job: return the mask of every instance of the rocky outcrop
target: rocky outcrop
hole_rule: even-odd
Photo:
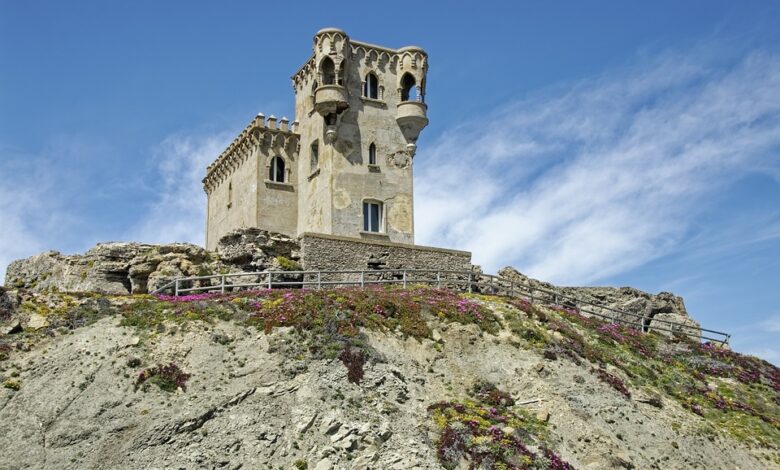
[[[185,243],[165,244],[161,245],[119,242],[100,243],[82,255],[64,255],[53,250],[25,259],[14,261],[8,267],[5,280],[6,287],[42,292],[52,291],[65,292],[94,292],[108,294],[147,293],[161,287],[174,278],[188,276],[203,276],[236,272],[280,269],[279,257],[295,260],[298,256],[298,245],[296,239],[258,229],[242,229],[227,234],[220,242],[216,252],[210,252],[196,245]]]
[[[671,334],[670,330],[677,331],[681,328],[679,324],[688,326],[686,332],[698,331],[701,325],[689,316],[684,304],[683,298],[668,292],[661,292],[657,294],[650,294],[631,287],[562,287],[528,277],[512,267],[505,267],[499,271],[498,275],[532,290],[537,298],[562,305],[577,306],[570,298],[577,299],[580,304],[589,303],[597,306],[584,306],[588,310],[620,320],[634,322],[642,321],[645,329],[654,329],[662,333]],[[628,313],[623,315],[610,309]]]
[[[765,449],[731,438],[667,396],[652,402],[637,386],[628,399],[574,361],[551,359],[538,350],[519,347],[521,339],[505,329],[490,335],[473,324],[441,323],[431,315],[432,338],[418,340],[393,331],[366,331],[366,343],[374,352],[360,384],[349,381],[347,368],[337,359],[320,359],[291,353],[307,346],[294,328],[276,328],[267,334],[239,322],[171,321],[150,330],[123,325],[116,309],[130,304],[133,298],[89,296],[74,299],[62,294],[31,294],[28,304],[56,306],[57,297],[75,303],[65,311],[81,310],[100,319],[84,326],[48,327],[50,334],[26,332],[0,338],[0,345],[9,344],[2,366],[0,400],[0,469],[196,468],[423,469],[444,469],[437,458],[437,430],[428,408],[436,402],[463,398],[476,381],[491,381],[518,401],[518,408],[545,423],[561,456],[577,468],[767,468],[778,461],[776,447]],[[141,391],[135,387],[141,370],[172,362],[190,375],[185,390],[166,392],[156,386]],[[497,315],[508,310],[496,304]],[[58,321],[58,315],[47,315],[53,323]],[[619,374],[611,364],[606,370]],[[80,318],[74,313],[61,318]]]
[[[18,304],[17,295],[16,291],[10,291],[0,285],[0,321],[6,320],[10,318]]]

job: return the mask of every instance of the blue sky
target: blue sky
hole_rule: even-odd
[[[394,11],[378,2],[49,2],[0,0],[0,276],[9,261],[52,248],[67,253],[84,251],[100,240],[203,241],[205,197],[199,183],[205,167],[257,112],[292,117],[291,75],[310,55],[312,34],[325,26],[339,26],[356,39],[394,47],[417,43],[430,53],[427,99],[431,124],[422,134],[415,162],[417,242],[474,251],[474,260],[492,272],[508,264],[537,278],[570,285],[632,285],[651,292],[668,290],[684,297],[690,313],[705,326],[734,333],[734,347],[780,364],[780,143],[780,4],[771,1],[531,2],[419,2]]]

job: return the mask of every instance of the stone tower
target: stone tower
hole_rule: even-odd
[[[208,195],[207,248],[213,248],[222,235],[235,228],[257,227],[294,236],[315,233],[408,244],[414,244],[413,207],[413,159],[419,134],[428,122],[424,99],[428,56],[420,47],[410,46],[396,50],[352,40],[341,30],[327,27],[314,36],[313,54],[292,78],[295,91],[295,121],[291,124],[286,120],[258,115],[208,170],[203,185]]]

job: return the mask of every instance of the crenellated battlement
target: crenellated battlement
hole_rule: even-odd
[[[239,166],[250,156],[253,150],[263,147],[269,148],[280,147],[286,147],[290,145],[298,145],[299,135],[297,134],[298,122],[294,120],[291,124],[286,117],[282,117],[277,124],[277,119],[273,114],[266,119],[263,113],[259,113],[233,141],[212,164],[207,167],[207,173],[203,181],[205,192],[210,194],[213,188],[225,180]]]
[[[317,33],[313,39],[313,54],[298,70],[291,78],[295,91],[299,92],[313,82],[315,86],[322,84],[321,73],[319,65],[323,57],[328,56],[333,58],[337,69],[342,69],[344,61],[354,61],[360,64],[361,72],[375,64],[380,64],[393,70],[399,78],[407,72],[413,75],[418,84],[423,84],[428,66],[428,55],[423,49],[417,46],[407,46],[397,49],[389,48],[351,39],[342,31],[334,28],[327,28]],[[402,86],[399,81],[398,87]]]

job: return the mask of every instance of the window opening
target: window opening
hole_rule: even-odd
[[[378,99],[378,79],[376,75],[372,73],[368,73],[364,85],[364,89],[363,93],[365,97],[372,99]]]
[[[376,165],[376,145],[373,143],[371,143],[368,150],[368,163],[371,165]]]
[[[285,182],[285,164],[283,158],[276,156],[271,160],[271,164],[269,170],[269,180],[276,182]]]
[[[316,141],[311,144],[310,158],[311,170],[312,172],[318,168],[318,142]]]
[[[335,67],[333,60],[326,56],[321,63],[321,68],[322,80],[324,85],[332,85],[336,84]]]
[[[401,84],[401,101],[417,101],[416,90],[416,82],[414,78],[411,74],[407,73],[402,77]]]
[[[371,202],[367,201],[363,203],[363,228],[365,232],[380,232],[382,223],[382,204],[378,202]]]

